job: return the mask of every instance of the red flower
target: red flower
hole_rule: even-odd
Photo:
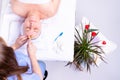
[[[105,45],[106,45],[106,41],[102,41],[102,44]]]
[[[88,30],[90,26],[89,24],[87,25],[85,25],[85,29]]]
[[[96,32],[92,32],[91,34],[94,38],[97,34]]]

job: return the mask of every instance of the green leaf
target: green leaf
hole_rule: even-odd
[[[98,31],[98,29],[87,29],[89,30],[86,32],[90,33],[88,32]]]

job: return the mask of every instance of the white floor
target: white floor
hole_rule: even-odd
[[[104,63],[101,63],[99,67],[98,68],[96,67],[92,67],[91,73],[89,73],[85,71],[84,72],[76,70],[72,67],[68,66],[66,68],[65,64],[66,66],[66,62],[46,62],[47,66],[48,74],[49,72],[47,79],[45,80],[120,80],[120,69],[119,71],[120,64],[118,60],[119,60],[119,57],[120,55],[118,51],[115,51],[115,52],[108,56],[107,60],[108,59],[107,63],[108,61],[108,64]]]

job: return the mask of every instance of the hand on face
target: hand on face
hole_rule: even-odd
[[[14,43],[12,47],[14,48],[12,49],[18,49],[19,48],[27,42],[28,38],[27,36],[23,35],[22,35],[17,38],[15,43]]]

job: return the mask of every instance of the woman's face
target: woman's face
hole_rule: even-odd
[[[23,34],[28,36],[28,38],[34,39],[38,37],[39,37],[41,30],[41,25],[40,20],[39,20],[33,16],[26,18],[24,23],[23,26]]]

